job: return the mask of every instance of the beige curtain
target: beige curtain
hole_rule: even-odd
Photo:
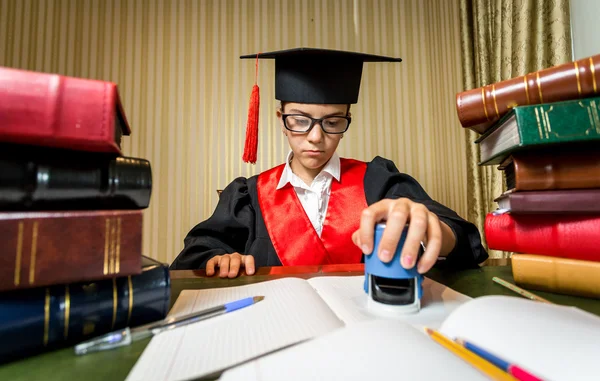
[[[146,254],[169,263],[182,249],[184,236],[195,224],[211,215],[218,200],[217,192],[238,176],[251,176],[284,161],[288,148],[283,135],[275,123],[274,62],[262,61],[259,67],[261,102],[258,164],[244,164],[241,159],[248,103],[254,79],[254,61],[238,59],[240,55],[302,46],[340,49],[402,57],[404,62],[397,64],[365,64],[359,102],[352,110],[353,124],[338,148],[342,156],[370,161],[377,154],[394,160],[399,169],[415,177],[431,196],[465,216],[466,212],[466,173],[464,163],[465,141],[454,110],[454,94],[462,89],[460,53],[459,0],[20,0],[0,0],[0,65],[112,81],[118,84],[132,131],[131,137],[124,138],[123,150],[126,155],[147,158],[152,164],[154,185],[150,207],[144,213],[143,247]]]
[[[544,68],[571,61],[572,52],[571,45],[569,0],[460,0],[460,16],[463,80],[464,89],[471,89],[519,76]],[[492,201],[505,190],[502,172],[493,166],[478,167],[479,147],[473,143],[479,135],[466,129],[467,179],[469,193],[467,218],[476,224],[484,236],[483,226],[486,214],[498,206]],[[490,257],[504,258],[510,254],[491,250]]]

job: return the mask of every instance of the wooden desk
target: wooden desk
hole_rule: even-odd
[[[0,380],[18,381],[23,380],[124,380],[150,340],[146,339],[123,348],[79,357],[74,355],[72,347],[43,354],[0,366]],[[234,279],[206,278],[203,271],[194,271],[180,270],[171,272],[172,285],[171,290],[171,306],[183,289],[200,289],[235,286],[292,276],[294,277],[309,278],[317,276],[340,276],[363,275],[363,265],[345,265],[339,266],[278,267],[259,269],[255,276],[242,276]],[[454,272],[446,272],[433,268],[426,276],[471,297],[487,295],[504,295],[515,296],[516,294],[493,282],[492,277],[497,276],[514,283],[510,266],[491,266],[507,260],[491,261],[481,268]],[[539,292],[535,293],[557,304],[573,305],[600,316],[600,300],[582,298]]]

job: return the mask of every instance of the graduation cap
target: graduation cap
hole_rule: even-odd
[[[256,67],[258,71],[258,58],[275,59],[275,98],[283,102],[290,102],[316,104],[357,104],[363,67],[363,62],[401,62],[401,58],[396,58],[352,52],[323,49],[305,48],[297,48],[272,52],[241,56],[242,59],[256,59]],[[244,162],[256,163],[258,123],[259,93],[258,84],[253,86],[248,115],[248,121],[246,133],[246,141],[243,158]]]

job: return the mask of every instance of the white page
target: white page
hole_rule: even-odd
[[[547,304],[533,301],[519,297],[497,296],[487,296],[478,298],[458,308],[444,323],[440,331],[450,337],[460,337],[473,342],[509,362],[513,362],[546,380],[598,380],[598,362],[600,358],[600,318],[574,307]]]
[[[352,324],[362,321],[384,317],[367,310],[367,303],[368,297],[363,288],[364,276],[354,276],[350,277],[318,277],[307,280],[315,289],[321,297],[346,325]],[[472,299],[426,277],[423,283],[423,296],[421,300],[421,310],[417,313],[398,315],[396,319],[404,321],[420,328],[426,326],[435,329],[439,328],[446,317],[456,308],[467,301]]]
[[[342,326],[343,324],[306,281],[298,278],[287,278],[243,286],[215,289],[182,291],[169,316],[182,315],[247,297],[264,295],[265,299],[255,305],[214,318],[192,324],[162,333],[153,338],[127,377],[127,381],[142,380],[180,380],[200,376],[292,343],[324,334]]]
[[[405,323],[393,320],[374,320],[353,324],[292,348],[265,357],[227,371],[220,377],[221,381],[276,381],[325,380],[329,381],[368,380],[420,380],[469,381],[490,380],[486,376],[437,343],[423,332]]]

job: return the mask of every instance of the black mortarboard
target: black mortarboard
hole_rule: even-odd
[[[315,104],[352,104],[357,103],[364,62],[401,62],[401,58],[396,58],[352,52],[323,49],[307,48],[297,48],[285,50],[241,56],[242,59],[250,58],[256,60],[256,66],[258,71],[258,59],[275,59],[275,98],[284,102],[291,102]],[[255,163],[258,140],[258,110],[260,101],[258,85],[253,86],[249,109],[243,161]]]
[[[286,102],[325,104],[353,104],[357,102],[358,98],[363,66],[363,62],[401,62],[401,59],[375,55],[333,50],[308,48],[297,48],[272,52],[241,56],[240,58],[275,59],[275,99]]]

